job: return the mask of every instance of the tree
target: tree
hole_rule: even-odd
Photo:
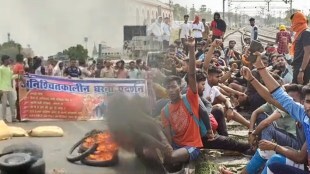
[[[183,21],[184,19],[184,15],[187,14],[187,10],[184,6],[183,8],[180,4],[174,4],[173,6],[174,12],[173,10],[174,19],[178,21]]]
[[[83,47],[82,45],[78,44],[77,46],[73,46],[63,51],[63,55],[64,54],[69,56],[69,58],[75,58],[79,60],[86,60],[88,57],[88,50]]]
[[[199,10],[199,13],[198,13],[200,17],[206,19],[207,23],[208,22],[212,21],[213,16],[212,15],[211,9],[208,8],[207,10],[206,5],[202,5]]]
[[[16,41],[11,40],[7,42],[5,42],[1,45],[0,46],[0,55],[7,55],[14,59],[15,59],[16,55],[22,52],[22,48],[21,44],[14,42]]]
[[[190,20],[194,20],[195,14],[196,14],[196,10],[194,6],[194,3],[191,9],[190,7],[189,21]]]

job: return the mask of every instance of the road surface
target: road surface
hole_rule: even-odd
[[[122,150],[119,153],[119,164],[113,167],[93,167],[82,165],[73,164],[66,161],[65,157],[72,145],[82,138],[84,134],[93,129],[105,129],[106,125],[104,121],[63,121],[59,122],[34,122],[12,123],[7,125],[18,126],[24,128],[25,130],[29,130],[38,126],[49,125],[53,125],[61,127],[64,131],[65,134],[64,137],[48,138],[19,137],[13,137],[12,139],[0,141],[0,153],[3,148],[10,145],[14,143],[21,142],[29,141],[35,144],[41,145],[43,149],[44,153],[44,158],[46,162],[47,174],[54,169],[63,169],[65,172],[65,174],[116,174],[120,173],[133,174],[142,174],[147,173],[145,167],[141,163],[135,156],[134,154],[129,153]]]

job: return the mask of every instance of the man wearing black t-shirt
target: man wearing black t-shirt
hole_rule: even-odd
[[[292,63],[293,69],[293,83],[304,84],[304,85],[308,83],[309,83],[310,77],[310,67],[309,63],[310,57],[310,31],[308,27],[308,21],[304,14],[300,12],[295,12],[291,17],[292,23],[292,27],[291,27],[294,32],[296,32],[295,40],[293,44],[294,52],[294,58]]]
[[[77,60],[75,59],[70,59],[70,66],[65,69],[64,72],[64,76],[66,77],[73,78],[71,77],[76,78],[77,78],[81,77],[82,73],[82,71],[80,69],[77,65]]]

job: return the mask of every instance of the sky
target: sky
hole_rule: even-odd
[[[172,0],[174,4],[177,3],[178,3],[189,8],[192,7],[192,4],[195,4],[195,8],[199,8],[202,5],[207,5],[207,8],[209,8],[213,11],[222,11],[223,9],[222,4],[222,0]],[[310,0],[293,0],[293,8],[296,8],[302,10],[306,13],[309,13],[310,5]],[[261,3],[247,2],[246,5],[243,5],[246,3],[235,2],[231,5],[237,6],[251,6],[257,4],[261,4],[263,5],[267,3]],[[276,6],[290,7],[287,5],[283,2],[271,2],[271,5]],[[169,0],[160,0],[164,2],[169,2]],[[227,9],[227,5],[226,3],[226,7]],[[226,2],[227,4],[227,0],[226,0]]]
[[[11,33],[11,39],[21,43],[24,48],[29,44],[37,56],[46,56],[54,55],[63,50],[77,44],[85,45],[84,38],[88,36],[88,49],[91,54],[95,42],[97,44],[105,40],[111,47],[121,47],[122,36],[120,36],[123,31],[122,26],[131,19],[136,17],[125,14],[123,9],[130,8],[123,2],[129,2],[133,0],[0,0],[0,43],[7,41],[7,32]],[[173,0],[174,3],[180,3],[181,5],[191,7],[194,2],[197,9],[204,4],[213,11],[222,11],[221,0]],[[310,0],[294,0],[294,8],[302,8],[308,12],[310,7]],[[160,1],[168,2],[168,0],[162,0]],[[253,5],[252,2],[247,5]],[[284,3],[279,4],[284,6]]]

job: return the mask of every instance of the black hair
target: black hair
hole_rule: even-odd
[[[120,60],[117,62],[115,63],[117,64],[122,63],[120,64],[125,65],[125,61],[124,60]]]
[[[302,91],[302,95],[303,99],[307,96],[305,95],[310,95],[310,84],[306,84],[308,85],[303,86]]]
[[[230,39],[229,44],[233,42],[236,44],[236,41],[235,40],[231,40]]]
[[[249,21],[255,21],[255,19],[254,18],[250,18]]]
[[[297,84],[288,84],[290,85],[286,85],[284,86],[287,93],[292,92],[299,92],[297,93],[302,94],[302,91],[303,85]]]
[[[93,60],[92,63],[95,64],[97,63],[96,60]]]
[[[173,75],[169,76],[167,76],[164,81],[164,85],[165,87],[169,85],[169,83],[174,82],[172,81],[176,81],[179,86],[181,86],[181,78],[177,76]]]
[[[212,53],[215,54],[215,53],[219,54],[219,58],[221,56],[221,52],[219,50],[216,50]]]
[[[290,20],[293,20],[293,18],[295,14],[293,14],[290,16]]]
[[[42,66],[42,62],[41,58],[40,58],[36,56],[36,57],[33,58],[33,66],[34,70],[35,70],[41,66]]]
[[[79,61],[79,65],[85,65],[86,63],[86,61],[82,59],[80,60]]]
[[[24,56],[21,54],[17,54],[16,57],[16,62],[20,62],[19,63],[23,62]]]
[[[223,71],[219,68],[213,65],[211,65],[210,67],[209,65],[208,71],[208,75],[213,74],[221,74],[222,72]]]
[[[137,59],[136,62],[136,64],[138,64],[142,63],[142,59]]]
[[[201,82],[202,81],[206,81],[207,77],[207,75],[204,71],[200,70],[197,70],[196,73],[196,79],[197,83]],[[189,83],[188,78],[188,72],[185,76],[185,79],[186,83]]]
[[[272,54],[271,56],[270,54],[270,59],[272,59],[276,57],[276,59],[278,55],[276,54]]]
[[[1,59],[2,63],[6,60],[10,59],[11,58],[7,55],[2,55]]]
[[[186,17],[189,17],[189,15],[184,15],[184,19]]]
[[[214,15],[214,17],[217,16],[221,17],[220,14],[221,13],[215,12]]]

